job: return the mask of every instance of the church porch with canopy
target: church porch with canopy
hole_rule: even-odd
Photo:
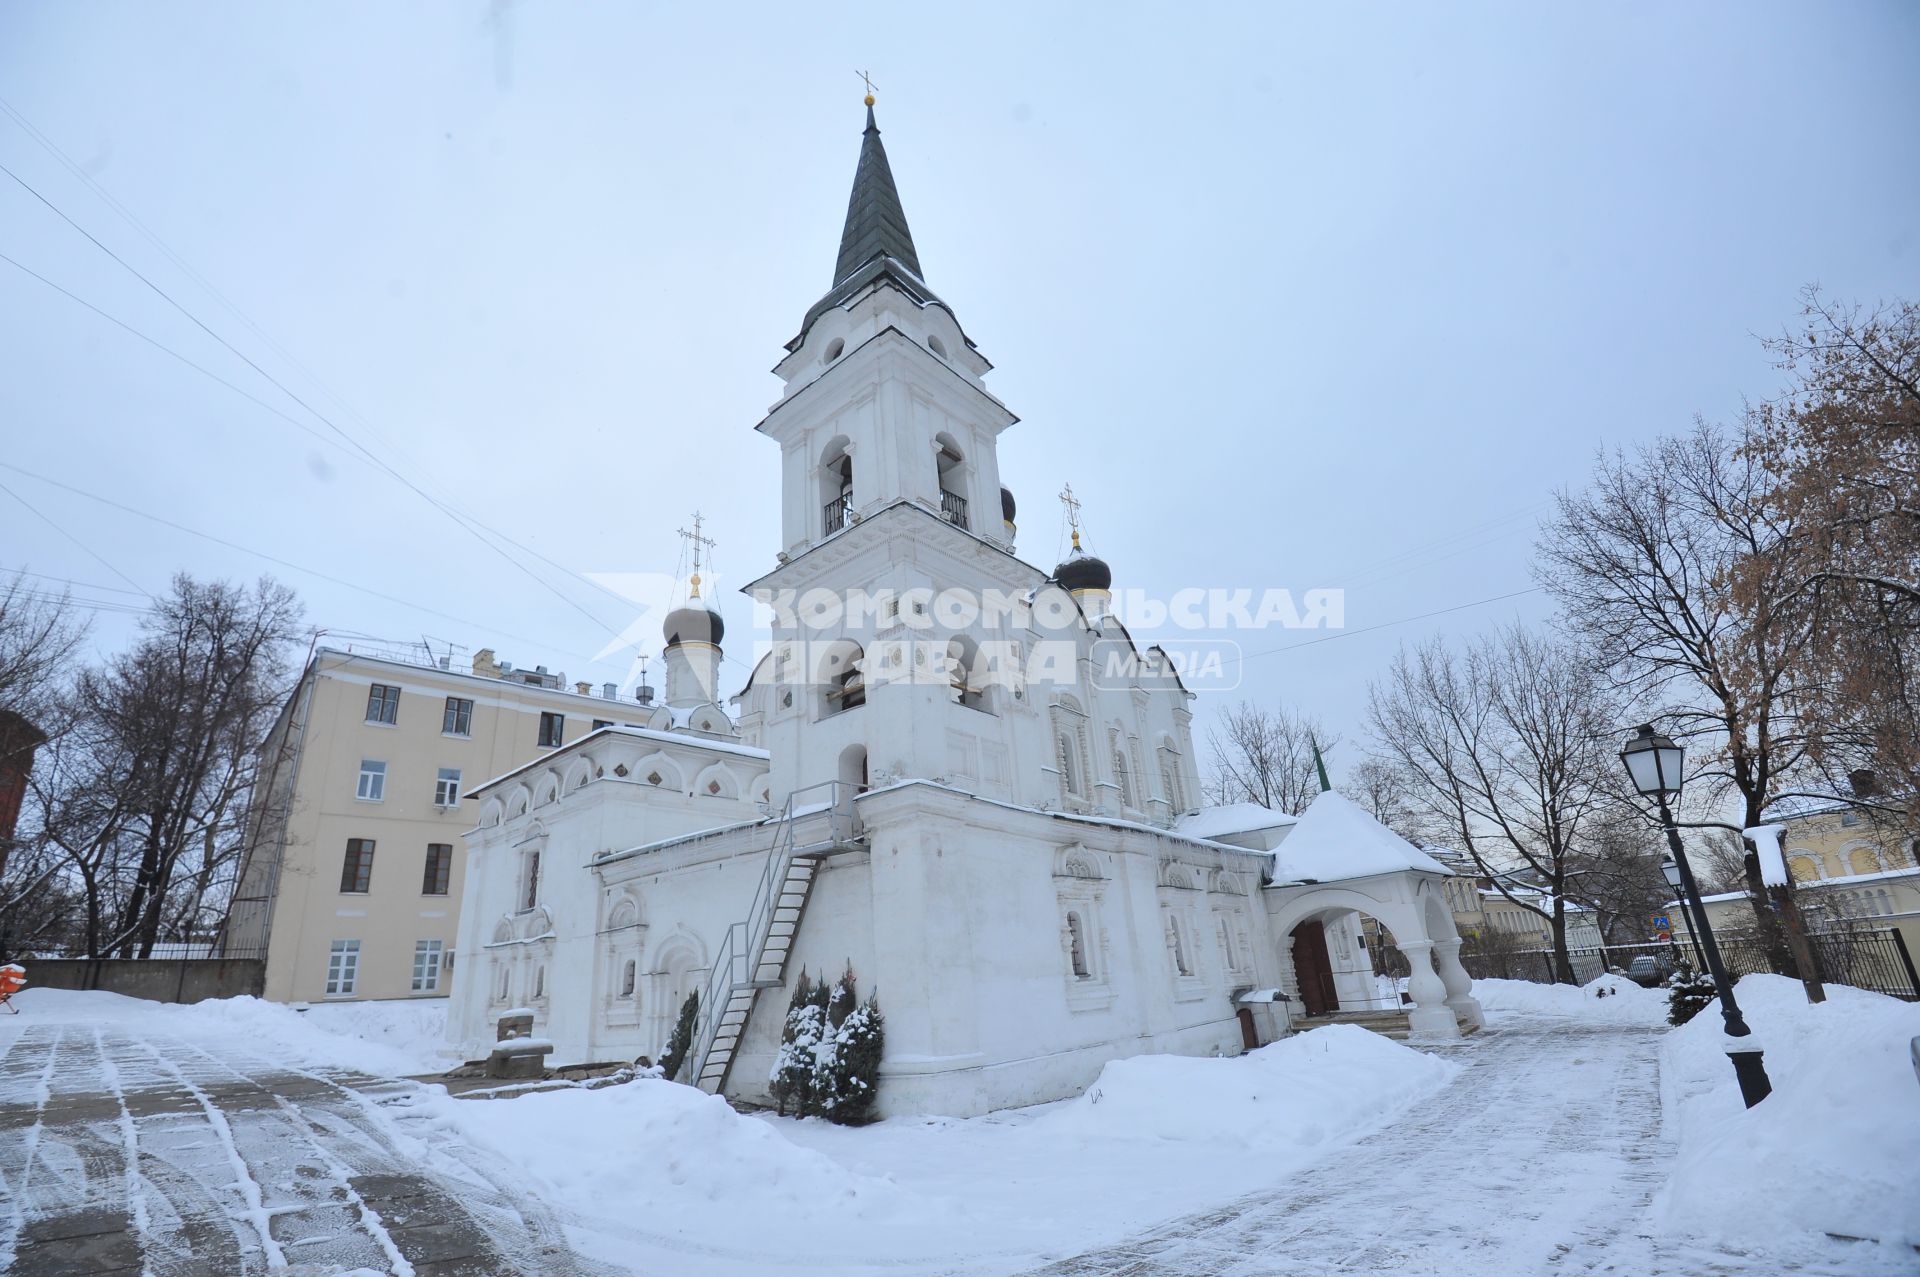
[[[1272,880],[1264,891],[1271,934],[1296,1014],[1314,1017],[1359,1012],[1377,1028],[1381,1005],[1371,961],[1360,940],[1359,918],[1370,915],[1390,935],[1409,963],[1407,1031],[1414,1040],[1453,1039],[1484,1026],[1484,1015],[1472,992],[1472,980],[1459,960],[1461,940],[1445,901],[1444,882],[1451,872],[1336,792],[1321,793],[1275,847]]]

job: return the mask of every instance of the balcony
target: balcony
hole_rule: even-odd
[[[827,503],[824,508],[823,535],[831,535],[841,530],[846,526],[851,494],[844,494],[834,500]]]
[[[943,488],[940,493],[942,514],[950,522],[964,530],[970,528],[967,510],[968,504],[965,498]]]

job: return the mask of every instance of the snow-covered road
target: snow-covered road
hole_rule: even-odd
[[[120,1273],[181,1277],[372,1272],[432,1277],[494,1277],[521,1272],[585,1277],[605,1271],[574,1257],[552,1212],[515,1190],[515,1170],[409,1111],[419,1086],[338,1069],[291,1068],[222,1043],[217,1055],[189,1038],[145,1029],[133,1034],[111,1022],[34,1025],[13,1036],[0,1067],[0,1268],[19,1277]]]
[[[1773,1248],[1746,1253],[1656,1237],[1648,1219],[1650,1200],[1666,1178],[1673,1150],[1662,1142],[1657,1051],[1661,1030],[1624,1024],[1512,1020],[1445,1052],[1468,1067],[1443,1090],[1388,1129],[1331,1154],[1286,1187],[1249,1195],[1221,1207],[1176,1219],[1123,1242],[1039,1269],[1050,1277],[1285,1275],[1354,1272],[1457,1277],[1462,1274],[1680,1274],[1722,1277],[1797,1273],[1835,1277],[1920,1270],[1920,1265],[1893,1269],[1861,1247],[1838,1241],[1788,1253]]]

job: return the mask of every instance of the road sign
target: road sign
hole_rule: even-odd
[[[1672,930],[1668,915],[1656,915],[1653,920],[1655,930],[1664,932]]]
[[[1672,938],[1670,932],[1664,931],[1657,933],[1655,939],[1662,942],[1671,942]]]

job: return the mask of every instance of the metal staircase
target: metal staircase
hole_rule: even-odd
[[[791,793],[776,825],[765,869],[745,919],[730,924],[698,1004],[690,1059],[695,1062],[693,1082],[712,1095],[722,1090],[760,990],[782,987],[788,960],[821,862],[828,856],[864,847],[853,801],[859,787],[835,780]]]

